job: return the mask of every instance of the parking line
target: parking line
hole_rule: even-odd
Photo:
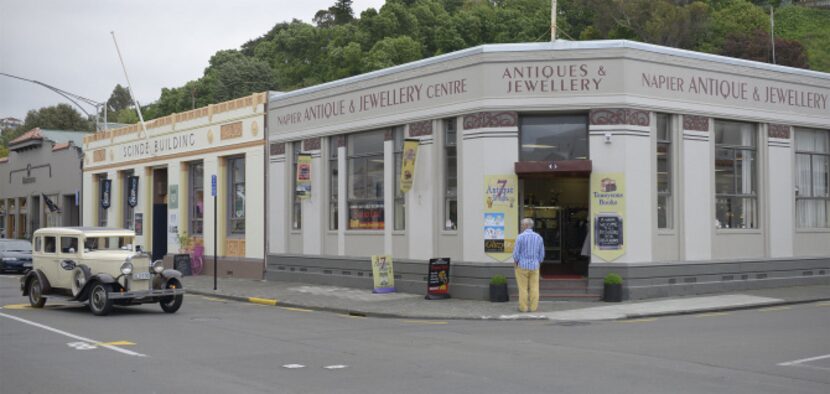
[[[300,308],[292,307],[281,307],[281,309],[290,311],[309,312],[314,312],[313,310],[309,309]]]
[[[101,346],[105,345],[118,346],[131,346],[136,345],[135,343],[128,341],[112,341],[114,342],[97,343],[95,344]]]
[[[0,313],[0,316],[14,320],[36,327],[62,335],[67,337],[97,345],[127,355],[141,357],[146,357],[146,355],[104,343],[73,334],[35,322],[24,319],[11,315]]]

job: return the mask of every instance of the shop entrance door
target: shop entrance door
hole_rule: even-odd
[[[576,275],[583,276],[587,274],[590,257],[589,238],[589,177],[534,177],[520,179],[521,217],[534,219],[534,231],[541,235],[545,244],[545,259],[541,266],[542,277],[550,277]]]
[[[168,191],[167,172],[167,168],[160,168],[153,171],[153,203],[152,234],[152,257],[153,261],[164,258],[167,253],[167,229],[168,225],[167,198]]]

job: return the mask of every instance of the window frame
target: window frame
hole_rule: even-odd
[[[809,170],[810,180],[809,185],[810,189],[808,195],[805,196],[801,190],[794,190],[795,196],[795,225],[797,230],[808,231],[826,231],[830,230],[830,220],[825,219],[825,226],[812,226],[802,225],[799,221],[799,201],[824,201],[826,209],[830,209],[830,192],[825,196],[815,196],[815,186],[817,182],[814,176],[815,157],[822,157],[828,162],[830,162],[830,146],[825,153],[817,150],[799,150],[797,140],[799,134],[827,133],[830,141],[830,130],[797,127],[793,128],[794,136],[793,140],[794,162],[794,181],[797,182],[799,174],[799,156],[805,156],[809,158]],[[830,170],[824,173],[826,187],[830,188]]]
[[[405,128],[402,126],[398,126],[393,129],[393,195],[393,212],[392,216],[393,222],[393,231],[406,231],[406,197],[405,193],[401,192],[400,181],[402,166],[403,149],[405,140]],[[398,216],[399,210],[401,214]]]
[[[328,229],[331,231],[339,231],[339,200],[340,196],[339,191],[339,143],[340,136],[330,136],[328,147],[329,145],[328,159],[329,167],[328,171],[329,179],[329,202],[328,213],[329,217]]]
[[[378,129],[347,135],[346,170],[346,187],[347,219],[346,230],[353,231],[381,231],[386,228],[385,207],[385,196],[384,191],[386,187],[384,174],[379,178],[381,187],[379,191],[375,191],[375,196],[370,198],[365,196],[353,196],[355,178],[353,175],[353,169],[357,161],[361,161],[365,162],[363,173],[360,175],[364,178],[364,186],[369,185],[370,175],[370,162],[378,160],[383,163],[383,168],[385,173],[385,155],[384,150],[386,129]],[[381,213],[381,220],[373,222],[373,227],[367,228],[353,227],[353,204],[361,204],[374,205],[373,209]],[[379,139],[379,146],[380,150],[368,151],[354,152],[355,138],[371,136]]]
[[[122,212],[122,224],[125,229],[134,230],[134,217],[135,207],[131,207],[129,204],[129,194],[130,188],[129,181],[130,177],[135,175],[135,170],[124,170],[121,175],[122,183],[122,205],[123,203]]]
[[[298,160],[299,156],[302,152],[302,141],[294,141],[292,144],[292,155],[291,178],[291,193],[292,199],[291,222],[291,230],[297,232],[302,231],[302,202],[297,193],[297,178]]]
[[[245,155],[229,156],[225,159],[227,164],[227,191],[227,208],[228,206],[226,217],[227,228],[226,232],[229,237],[244,237],[246,233],[245,223],[247,212],[246,202],[247,196],[245,191],[246,181],[245,175],[246,165]],[[234,218],[236,198],[236,187],[237,183],[235,178],[234,169],[234,163],[242,162],[242,183],[243,196],[242,207],[242,216]],[[242,231],[235,230],[234,222],[242,221]]]
[[[204,236],[204,208],[205,204],[204,195],[204,160],[199,160],[187,163],[188,167],[188,233],[192,236],[196,235],[200,236]],[[196,218],[196,209],[198,206],[195,199],[196,199],[197,191],[202,191],[202,218]],[[196,182],[196,169],[201,166],[201,183]],[[200,224],[201,231],[196,233],[195,229],[197,223]]]
[[[98,227],[107,227],[108,223],[108,217],[107,213],[108,209],[103,207],[102,200],[101,200],[103,188],[103,181],[107,180],[107,174],[97,174],[98,180],[98,192],[96,196],[97,214],[97,223]],[[109,201],[112,201],[111,197]]]
[[[456,118],[446,118],[442,120],[442,170],[443,175],[442,190],[442,230],[453,232],[457,231],[459,226],[458,217],[458,142],[459,132]],[[449,170],[451,160],[455,170],[452,175]],[[454,182],[454,196],[451,192],[451,182]],[[448,136],[451,133],[454,135],[451,141]]]
[[[655,153],[656,157],[655,174],[656,207],[655,211],[657,222],[657,229],[661,231],[665,231],[669,232],[674,230],[675,220],[674,183],[675,178],[674,169],[675,159],[674,149],[676,137],[675,134],[674,118],[671,114],[665,113],[656,113],[655,120],[656,131],[655,136]],[[667,186],[668,190],[664,191],[660,191],[660,161],[661,145],[664,149],[663,152],[666,162],[666,177],[665,182]],[[661,197],[665,200],[664,215],[664,223],[661,227],[660,212],[660,205]],[[665,117],[665,135],[668,139],[661,139],[661,117]]]
[[[715,230],[728,232],[747,231],[757,231],[761,230],[760,183],[760,136],[758,124],[756,123],[722,119],[714,119],[713,135],[714,141],[713,168],[715,223],[721,225]],[[750,201],[752,208],[751,226],[733,227],[732,224],[741,224],[735,221],[724,223],[718,219],[718,205],[721,200],[728,200],[731,206],[731,202]],[[718,143],[719,133],[724,133],[717,128],[719,123],[743,124],[751,126],[750,134],[752,145],[738,145],[727,143]],[[730,160],[732,164],[733,192],[729,193],[718,192],[718,167],[717,163],[719,151],[725,151],[730,153]],[[751,172],[751,192],[738,192],[741,188],[738,181],[746,178],[738,175],[742,169],[738,164],[737,152],[751,152],[753,163],[750,168]],[[730,210],[728,214],[742,213]]]

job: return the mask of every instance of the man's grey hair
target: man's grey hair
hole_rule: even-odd
[[[533,219],[529,218],[525,218],[521,220],[521,224],[522,230],[523,230],[534,227],[534,223]]]

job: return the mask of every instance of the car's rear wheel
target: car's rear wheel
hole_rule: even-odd
[[[39,279],[35,276],[29,281],[28,290],[28,295],[31,306],[35,308],[42,308],[45,304],[46,300],[43,296],[42,291],[43,291],[42,286]]]
[[[89,298],[89,306],[92,313],[98,316],[103,316],[109,314],[113,307],[113,302],[109,297],[109,287],[101,283],[96,283],[92,288]]]
[[[174,313],[179,310],[183,302],[183,295],[179,294],[179,295],[163,297],[160,303],[162,310],[167,313]],[[179,289],[182,287],[180,282],[175,278],[168,281],[165,286],[166,289]]]

